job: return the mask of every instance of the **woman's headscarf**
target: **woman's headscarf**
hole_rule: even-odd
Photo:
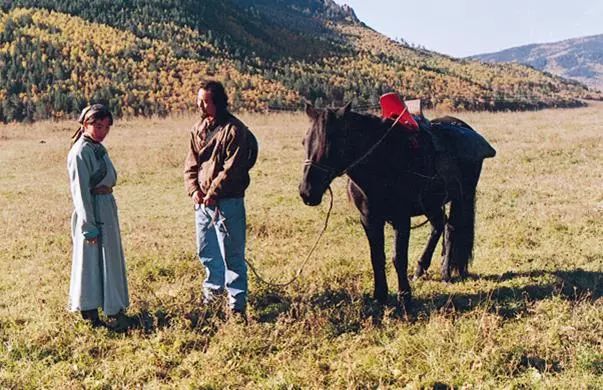
[[[78,119],[80,126],[72,136],[72,145],[81,137],[84,131],[84,125],[92,119],[94,121],[98,119],[102,119],[108,117],[111,119],[110,124],[114,121],[111,113],[105,105],[99,104],[93,104],[84,108],[81,113]]]

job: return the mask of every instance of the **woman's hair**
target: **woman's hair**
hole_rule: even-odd
[[[81,137],[84,131],[84,125],[93,123],[98,120],[102,120],[109,117],[109,124],[113,126],[113,117],[111,113],[105,105],[99,104],[93,104],[84,108],[81,113],[78,119],[80,126],[77,131],[73,134],[72,139],[72,145]]]
[[[77,121],[82,125],[89,123],[93,123],[97,120],[101,120],[107,118],[111,119],[109,125],[113,125],[113,117],[111,113],[105,105],[99,104],[94,104],[88,106],[84,108]]]
[[[200,85],[199,90],[203,89],[206,91],[211,92],[213,102],[216,107],[217,113],[218,115],[222,115],[227,111],[228,103],[228,97],[222,83],[218,81],[212,80],[204,80]]]

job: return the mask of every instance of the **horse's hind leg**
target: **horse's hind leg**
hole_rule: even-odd
[[[441,274],[442,280],[445,282],[449,282],[451,279],[451,263],[452,245],[454,238],[454,227],[450,223],[446,223],[444,231],[444,237],[442,249]]]
[[[444,230],[445,220],[445,214],[443,209],[438,209],[438,211],[434,213],[429,213],[428,217],[432,227],[431,233],[428,241],[415,270],[414,279],[418,279],[424,275],[430,266],[434,251],[438,241]]]
[[[361,221],[369,242],[372,267],[373,267],[374,279],[374,298],[380,303],[385,304],[387,301],[388,291],[385,267],[384,234],[384,228],[385,222],[382,220],[373,220],[363,215],[362,214]]]

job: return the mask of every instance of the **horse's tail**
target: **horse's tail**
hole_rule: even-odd
[[[476,189],[482,167],[482,163],[465,165],[462,169],[465,175],[461,193],[457,199],[453,200],[451,206],[449,223],[453,229],[453,239],[451,243],[451,257],[450,261],[451,271],[455,271],[462,277],[467,276],[469,264],[472,260],[475,235],[476,197]]]
[[[454,230],[453,235],[454,238],[451,243],[451,259],[450,261],[451,271],[455,271],[462,277],[466,276],[468,272],[468,268],[473,256],[473,252],[475,233],[475,192],[474,190],[469,194],[465,193],[461,199],[452,202],[449,223]]]

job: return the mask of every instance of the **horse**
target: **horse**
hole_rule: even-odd
[[[305,160],[299,193],[305,205],[314,206],[319,205],[325,192],[335,178],[346,174],[349,179],[347,188],[348,196],[360,213],[360,219],[370,246],[370,255],[374,279],[374,300],[385,305],[389,296],[385,270],[384,229],[386,223],[391,223],[395,233],[395,247],[393,259],[398,281],[397,303],[407,307],[411,301],[411,287],[407,276],[409,239],[411,228],[411,217],[425,214],[432,227],[431,235],[416,267],[415,278],[423,276],[429,267],[434,250],[441,235],[444,234],[441,275],[444,281],[450,281],[454,271],[462,278],[467,277],[474,244],[476,190],[485,157],[492,157],[495,152],[479,158],[467,159],[438,149],[432,137],[437,128],[451,125],[475,132],[464,122],[452,116],[431,120],[432,131],[408,132],[396,125],[395,121],[352,111],[351,104],[335,109],[318,109],[307,103],[306,113],[312,123],[304,138]],[[449,202],[450,210],[447,217],[445,207]]]

